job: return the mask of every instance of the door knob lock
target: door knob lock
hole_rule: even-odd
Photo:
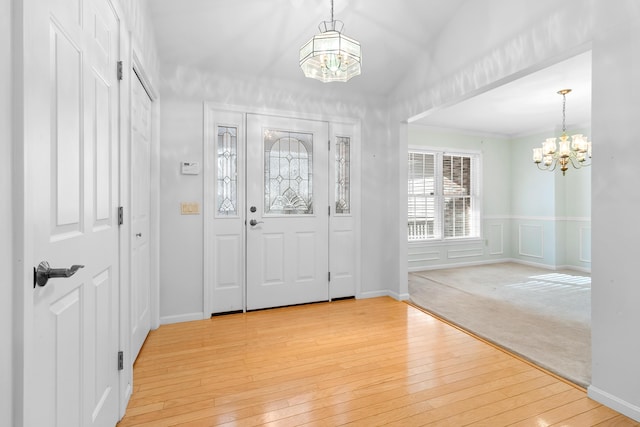
[[[73,265],[69,268],[50,268],[48,261],[42,261],[37,268],[34,268],[34,289],[37,285],[41,287],[45,286],[50,278],[67,278],[73,276],[80,268],[84,268],[84,265]]]
[[[251,219],[249,223],[252,226],[256,226],[257,224],[264,223],[263,221],[258,221],[254,219]]]

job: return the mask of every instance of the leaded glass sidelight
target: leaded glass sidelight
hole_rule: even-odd
[[[335,154],[335,173],[336,177],[335,188],[335,214],[350,214],[350,137],[336,137]]]
[[[312,159],[313,147],[313,134],[284,131],[264,130],[265,167],[264,171],[265,181],[265,214],[313,214],[313,203],[312,180],[313,163]]]
[[[237,215],[237,127],[217,126],[217,216],[230,216]]]

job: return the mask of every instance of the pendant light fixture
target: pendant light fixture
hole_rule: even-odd
[[[570,137],[566,135],[566,95],[571,92],[571,89],[564,89],[556,92],[563,96],[562,119],[562,133],[558,140],[558,146],[555,137],[548,138],[543,142],[541,147],[533,149],[533,160],[540,170],[554,171],[559,164],[564,177],[569,165],[577,169],[586,166],[590,166],[590,160],[592,156],[592,145],[583,134],[575,134]]]
[[[313,78],[325,82],[345,82],[356,76],[361,74],[361,50],[359,42],[342,34],[342,30],[344,25],[342,21],[334,20],[333,0],[331,0],[331,20],[321,22],[318,26],[320,33],[307,42],[300,50],[300,66],[306,77]]]

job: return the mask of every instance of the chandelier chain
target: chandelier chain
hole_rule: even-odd
[[[566,124],[565,126],[566,120],[566,94],[563,94],[563,105],[562,112],[563,116],[562,123],[562,131],[564,135],[566,132]]]
[[[333,0],[331,0],[331,20],[333,23],[334,19],[334,4]]]

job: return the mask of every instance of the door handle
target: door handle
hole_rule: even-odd
[[[80,268],[84,268],[84,265],[73,265],[69,268],[50,268],[48,261],[42,261],[34,271],[34,289],[37,285],[42,287],[45,286],[50,278],[67,278],[73,276]]]
[[[264,223],[263,221],[258,221],[254,219],[251,219],[249,223],[252,226],[256,226],[257,224]]]
[[[136,237],[142,237],[142,233],[136,233]]]

